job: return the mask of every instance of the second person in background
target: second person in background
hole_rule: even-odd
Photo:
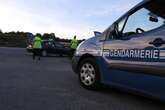
[[[75,38],[77,38],[76,35],[75,35],[70,44],[70,48],[72,49],[72,55],[73,55],[79,43],[77,39]]]

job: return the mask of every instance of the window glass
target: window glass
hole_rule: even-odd
[[[65,47],[63,45],[59,43],[55,43],[56,47],[61,48]]]
[[[118,28],[119,32],[122,32],[122,30],[126,20],[126,18],[122,19],[118,24]]]
[[[123,35],[125,36],[141,33],[149,31],[157,28],[165,24],[165,8],[162,8],[160,4],[150,4],[146,6],[137,11],[129,17],[127,22],[123,31]]]
[[[111,27],[110,29],[109,27],[108,36],[108,40],[117,39],[118,37],[119,36],[116,36],[115,28],[117,28],[120,35],[119,37],[121,37],[122,35],[122,31],[126,21],[127,17],[124,17],[122,20],[117,23],[115,22]],[[118,27],[115,27],[116,26]]]

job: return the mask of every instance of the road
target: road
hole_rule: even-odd
[[[73,72],[71,68],[71,62],[69,58],[63,57],[52,57],[42,58],[41,61],[33,61],[30,55],[24,49],[12,48],[0,48],[0,110],[164,110],[164,105],[159,102],[155,100],[150,100],[150,99],[135,95],[108,88],[98,91],[90,91],[85,89],[80,86],[78,82],[77,77]]]

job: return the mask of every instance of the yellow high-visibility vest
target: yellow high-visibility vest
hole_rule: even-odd
[[[42,47],[42,43],[41,45],[42,41],[40,37],[35,37],[33,40],[33,48],[36,49],[41,49]]]
[[[76,49],[78,45],[78,41],[75,39],[74,38],[71,42],[71,47],[72,49]]]

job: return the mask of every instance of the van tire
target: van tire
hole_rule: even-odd
[[[100,75],[98,66],[94,58],[87,58],[83,60],[80,62],[80,64],[78,70],[79,81],[82,86],[87,89],[94,90],[98,89],[100,86]]]

